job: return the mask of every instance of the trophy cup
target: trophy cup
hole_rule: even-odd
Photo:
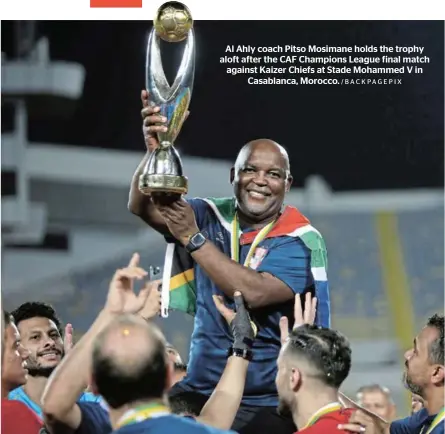
[[[178,2],[168,2],[161,6],[154,21],[154,27],[150,33],[147,46],[146,67],[146,88],[149,93],[150,105],[160,107],[160,115],[166,117],[167,132],[157,133],[159,145],[151,154],[139,179],[139,190],[144,194],[150,195],[155,193],[168,194],[187,194],[188,186],[187,178],[183,174],[183,169],[180,157],[173,144],[181,129],[190,103],[194,77],[195,57],[195,44],[192,19],[190,12],[186,6]],[[181,63],[172,87],[168,83],[163,69],[161,55],[161,39],[170,42],[177,42],[186,39],[186,43]]]

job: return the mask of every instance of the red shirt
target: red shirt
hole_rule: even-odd
[[[21,402],[13,400],[3,399],[1,401],[1,430],[2,434],[38,434],[42,426],[41,422],[33,412]]]
[[[295,434],[299,433],[310,434],[351,434],[344,430],[340,430],[336,427],[340,424],[344,424],[348,423],[349,419],[352,414],[354,410],[352,409],[341,409],[326,414],[320,417],[313,425],[299,431]]]

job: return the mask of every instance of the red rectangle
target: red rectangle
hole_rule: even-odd
[[[142,0],[90,0],[90,8],[142,8]]]

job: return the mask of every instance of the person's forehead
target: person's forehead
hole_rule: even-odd
[[[425,348],[429,346],[438,336],[438,332],[435,328],[426,326],[428,327],[424,327],[416,338],[417,343],[418,347],[423,348]]]
[[[57,330],[56,324],[51,320],[47,318],[41,317],[35,317],[23,320],[18,324],[18,328],[21,333],[29,333],[33,331],[47,332],[53,330]]]
[[[362,400],[364,400],[376,402],[376,401],[381,402],[385,402],[387,401],[387,397],[382,391],[378,390],[368,390],[370,391],[366,391],[362,392]]]
[[[6,330],[7,334],[7,338],[12,340],[15,341],[20,338],[20,335],[18,330],[15,324],[11,323],[7,326]]]
[[[271,145],[255,145],[248,148],[246,153],[244,154],[243,158],[246,164],[253,164],[256,162],[267,162],[276,165],[283,168],[286,164],[284,157],[278,148]]]

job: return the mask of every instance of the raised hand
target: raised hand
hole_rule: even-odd
[[[253,341],[257,334],[257,327],[252,321],[245,305],[244,300],[240,291],[236,291],[234,294],[235,307],[235,311],[225,306],[222,296],[213,295],[213,299],[217,309],[230,326],[234,340],[233,348],[243,350],[251,348]]]
[[[354,408],[356,409],[351,415],[347,424],[340,424],[337,428],[343,431],[348,431],[352,433],[381,434],[386,434],[389,423],[377,415],[361,407],[356,403],[348,398],[344,395],[340,394],[340,400],[343,406],[347,408]]]
[[[64,337],[64,351],[66,355],[72,348],[73,346],[73,328],[72,324],[68,324],[65,326]]]
[[[157,148],[159,144],[156,133],[163,132],[167,131],[166,123],[167,119],[160,114],[160,107],[154,107],[150,105],[149,91],[145,90],[141,90],[141,97],[142,107],[141,113],[143,121],[143,134],[147,150],[151,152]],[[186,114],[186,120],[190,112],[188,110]]]
[[[116,271],[110,283],[105,309],[114,314],[125,314],[123,313],[134,314],[139,313],[143,308],[151,289],[151,285],[146,285],[136,294],[134,290],[134,280],[143,280],[149,274],[139,266],[139,262],[140,258],[137,252],[132,257],[127,267]]]
[[[160,313],[161,305],[161,292],[160,290],[161,280],[151,281],[146,283],[148,294],[147,298],[143,307],[138,314],[146,320],[148,320],[154,317]]]
[[[307,324],[311,325],[314,324],[316,315],[317,298],[312,296],[311,292],[307,292],[305,296],[305,305],[304,312],[302,311],[301,297],[300,293],[295,296],[294,309],[294,315],[295,321],[292,329],[296,329],[302,325]],[[279,324],[280,328],[280,338],[282,346],[287,340],[289,333],[289,321],[287,317],[282,317]]]

